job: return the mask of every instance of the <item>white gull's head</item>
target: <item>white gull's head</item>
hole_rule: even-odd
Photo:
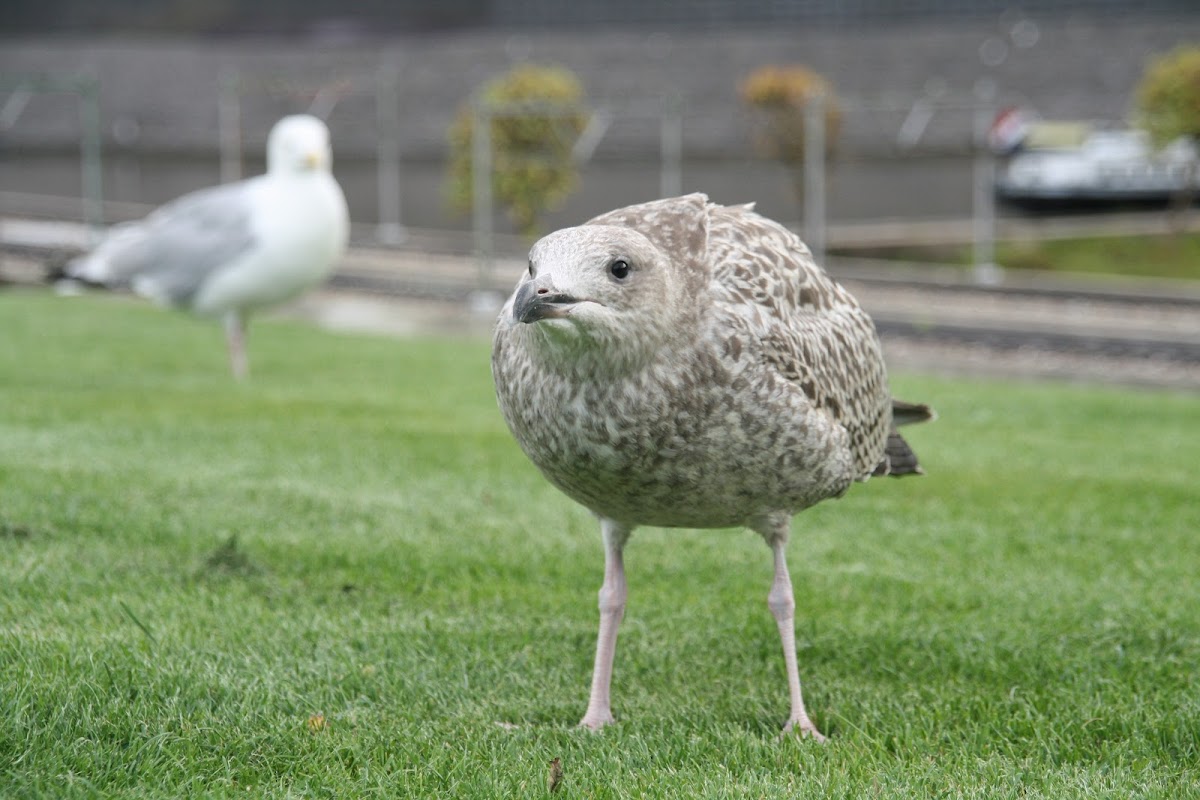
[[[329,172],[332,166],[332,155],[329,130],[323,121],[311,115],[301,114],[284,117],[273,126],[268,137],[267,150],[267,170],[269,174],[305,173],[318,171]]]

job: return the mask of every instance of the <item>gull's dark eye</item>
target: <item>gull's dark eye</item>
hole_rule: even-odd
[[[531,258],[528,263],[528,272],[530,277],[534,277],[534,266]]]
[[[630,274],[630,265],[624,260],[619,259],[612,262],[609,266],[609,271],[612,276],[618,280],[623,280]]]

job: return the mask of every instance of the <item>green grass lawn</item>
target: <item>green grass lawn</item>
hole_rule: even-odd
[[[1200,279],[1200,234],[1176,234],[1115,237],[1088,237],[1056,240],[999,242],[996,255],[998,263],[1014,268],[1081,273],[1091,272],[1138,277],[1162,277],[1180,279]],[[970,253],[964,253],[964,263],[970,263]]]
[[[1102,388],[898,376],[897,394],[936,405],[941,419],[909,435],[930,475],[922,479],[873,481],[799,516],[790,550],[797,601],[799,656],[808,707],[831,743],[775,738],[788,710],[782,659],[766,598],[772,572],[768,548],[748,531],[639,531],[627,550],[630,598],[617,655],[613,706],[620,723],[598,735],[577,731],[590,675],[603,556],[595,521],[546,483],[512,443],[494,404],[484,341],[398,341],[331,334],[296,324],[264,321],[251,331],[252,380],[236,386],[228,376],[218,327],[119,298],[71,298],[10,291],[0,301],[0,797],[543,797],[548,760],[561,757],[566,778],[558,797],[1180,798],[1200,795],[1200,580],[1200,397]]]

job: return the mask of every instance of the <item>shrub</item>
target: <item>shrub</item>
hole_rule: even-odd
[[[494,200],[503,207],[519,232],[532,238],[536,236],[541,215],[560,204],[578,184],[578,170],[572,156],[572,147],[589,120],[581,84],[571,71],[557,67],[522,65],[482,86],[473,100],[464,104],[449,129],[451,156],[449,183],[449,200],[458,210],[470,210],[473,200],[473,150],[474,116],[472,102],[480,102],[489,114],[492,149],[492,188]]]
[[[1138,115],[1141,123],[1157,144],[1161,145],[1181,137],[1200,139],[1200,47],[1186,46],[1177,49],[1153,62],[1147,67],[1137,91]]]
[[[1195,144],[1200,144],[1200,47],[1184,45],[1151,63],[1144,74],[1137,93],[1138,113],[1141,125],[1148,131],[1153,141],[1160,147],[1179,138],[1188,138]],[[1186,164],[1182,186],[1173,203],[1172,227],[1178,232],[1185,224],[1185,212],[1193,203],[1196,194],[1195,181],[1197,165],[1194,157]]]
[[[823,95],[825,106],[825,133],[826,151],[831,150],[840,128],[841,114],[833,88],[821,75],[801,65],[774,66],[769,65],[760,68],[743,81],[740,90],[743,101],[756,113],[754,137],[755,145],[763,155],[780,160],[792,167],[799,167],[803,163],[805,148],[805,116],[808,105],[818,94]]]

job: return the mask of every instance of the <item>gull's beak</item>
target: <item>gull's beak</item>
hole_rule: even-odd
[[[513,305],[513,318],[523,323],[532,323],[540,320],[565,317],[579,300],[556,289],[547,277],[541,277],[525,282],[517,291]]]

